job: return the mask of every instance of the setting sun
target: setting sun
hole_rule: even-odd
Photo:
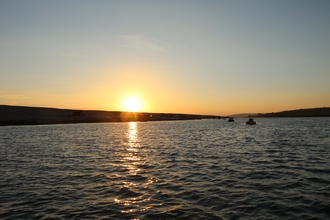
[[[124,103],[124,107],[126,111],[135,112],[140,110],[142,106],[142,105],[139,99],[134,97],[129,97],[131,98],[127,98]]]

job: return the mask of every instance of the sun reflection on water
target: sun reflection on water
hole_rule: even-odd
[[[137,126],[136,122],[130,122],[129,124],[129,128],[128,132],[129,142],[132,143],[138,140]]]
[[[123,191],[122,195],[114,199],[114,203],[122,205],[122,213],[128,213],[132,214],[142,212],[148,210],[150,207],[147,205],[150,200],[150,196],[146,195],[144,189],[146,189],[149,185],[153,183],[153,179],[148,178],[146,174],[145,170],[141,170],[146,163],[141,146],[141,141],[138,134],[138,126],[137,122],[128,122],[128,127],[126,135],[126,141],[125,145],[126,153],[124,153],[122,162],[123,162],[122,166],[126,168],[128,173],[126,173],[125,179],[122,183],[122,187]]]
[[[129,174],[133,175],[137,175],[140,170],[140,169],[137,168],[137,166],[140,162],[141,158],[140,160],[139,154],[138,156],[140,146],[138,137],[137,126],[136,122],[130,122],[129,125],[127,134],[128,140],[128,145],[127,149],[128,153],[126,157],[124,158],[126,161],[127,162],[126,166],[129,170]]]

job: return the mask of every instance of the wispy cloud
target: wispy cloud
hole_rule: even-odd
[[[0,91],[0,98],[3,99],[29,99],[32,97],[24,95],[20,94],[9,94],[5,91]]]
[[[167,50],[164,43],[160,41],[146,37],[142,36],[132,35],[120,35],[119,37],[118,35],[118,39],[117,43],[122,46],[129,48],[142,50],[157,51],[167,51]]]
[[[71,53],[61,53],[63,54],[59,54],[64,57],[77,58],[88,58],[90,57],[81,54]]]

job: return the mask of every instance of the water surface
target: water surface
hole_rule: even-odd
[[[246,119],[237,119],[232,123],[222,120],[209,120],[88,124],[0,127],[0,219],[7,219],[330,219],[330,118],[301,118],[279,119],[256,119],[257,125],[253,126],[245,125]]]

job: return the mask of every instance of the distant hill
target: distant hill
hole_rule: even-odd
[[[258,113],[243,113],[239,114],[235,114],[227,116],[227,117],[240,118],[245,118],[256,115]]]
[[[111,111],[89,110],[78,110],[62,109],[38,107],[14,106],[0,105],[0,126],[9,125],[28,125],[51,124],[85,123],[108,122],[118,122],[141,121],[151,121],[174,120],[188,120],[201,119],[220,118],[220,116],[208,115],[185,114],[165,113],[149,113],[131,112]]]
[[[330,117],[330,108],[328,107],[324,107],[322,108],[310,108],[306,109],[290,110],[272,113],[266,113],[262,114],[260,113],[254,116],[255,117]]]

